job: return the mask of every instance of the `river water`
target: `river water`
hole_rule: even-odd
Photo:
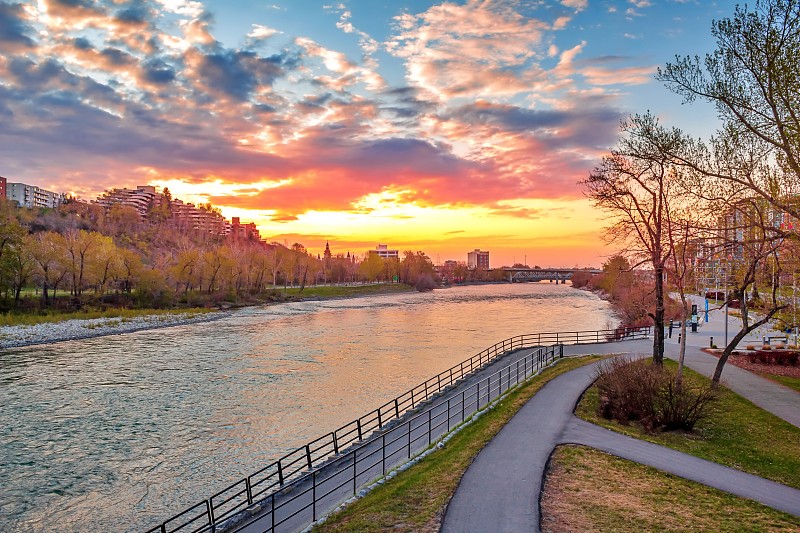
[[[342,300],[281,304],[241,310],[217,321],[0,352],[0,531],[139,531],[147,529],[310,440],[343,425],[441,371],[506,338],[524,333],[605,329],[614,322],[609,305],[592,294],[563,285],[541,284],[487,285]]]

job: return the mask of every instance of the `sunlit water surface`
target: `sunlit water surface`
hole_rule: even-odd
[[[544,284],[489,285],[343,300],[284,304],[241,310],[218,321],[0,352],[0,531],[138,531],[146,529],[312,439],[345,424],[417,384],[505,338],[524,333],[604,329],[614,322],[608,304],[591,294],[562,285]]]

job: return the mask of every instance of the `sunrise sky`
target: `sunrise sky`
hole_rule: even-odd
[[[532,266],[599,266],[610,252],[601,240],[602,214],[591,209],[578,184],[616,141],[620,118],[648,110],[696,135],[708,135],[717,125],[713,109],[698,103],[687,107],[652,78],[657,67],[679,54],[702,54],[713,49],[710,21],[732,15],[734,3],[697,0],[524,0],[447,2],[362,0],[339,3],[310,1],[190,0],[43,0],[19,3],[0,0],[0,173],[11,182],[23,182],[92,199],[107,188],[149,184],[169,187],[175,197],[219,206],[225,215],[255,221],[268,241],[303,242],[312,253],[320,253],[329,239],[333,251],[360,254],[380,242],[401,250],[424,250],[433,260],[462,259],[475,247],[490,251],[492,267],[526,260]]]

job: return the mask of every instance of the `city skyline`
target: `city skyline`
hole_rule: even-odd
[[[431,258],[458,259],[475,247],[491,250],[493,265],[523,261],[550,266],[598,266],[611,251],[601,243],[602,214],[592,209],[578,185],[617,139],[620,119],[650,109],[668,123],[705,137],[715,128],[714,110],[699,104],[687,107],[652,78],[657,68],[677,54],[702,54],[711,50],[710,21],[731,15],[734,3],[569,0],[541,2],[362,2],[260,5],[174,0],[126,4],[48,2],[0,5],[0,21],[7,30],[0,37],[0,117],[0,150],[4,163],[0,172],[10,180],[94,198],[105,189],[146,183],[168,188],[186,201],[213,203],[226,216],[255,221],[266,240],[301,242],[316,256],[330,239],[349,249],[367,250],[384,241],[401,250],[424,250]]]

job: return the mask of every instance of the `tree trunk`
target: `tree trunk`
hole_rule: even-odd
[[[684,361],[685,361],[686,341],[686,322],[685,318],[688,310],[688,303],[685,294],[682,289],[680,292],[681,302],[683,313],[681,319],[681,326],[680,331],[681,339],[679,348],[678,367],[676,377],[676,388],[679,390],[682,384]]]
[[[664,270],[662,265],[657,265],[655,271],[655,286],[656,306],[654,316],[654,332],[653,355],[653,361],[658,365],[663,365],[664,347],[664,317],[665,313],[664,302],[664,285],[663,280]]]

